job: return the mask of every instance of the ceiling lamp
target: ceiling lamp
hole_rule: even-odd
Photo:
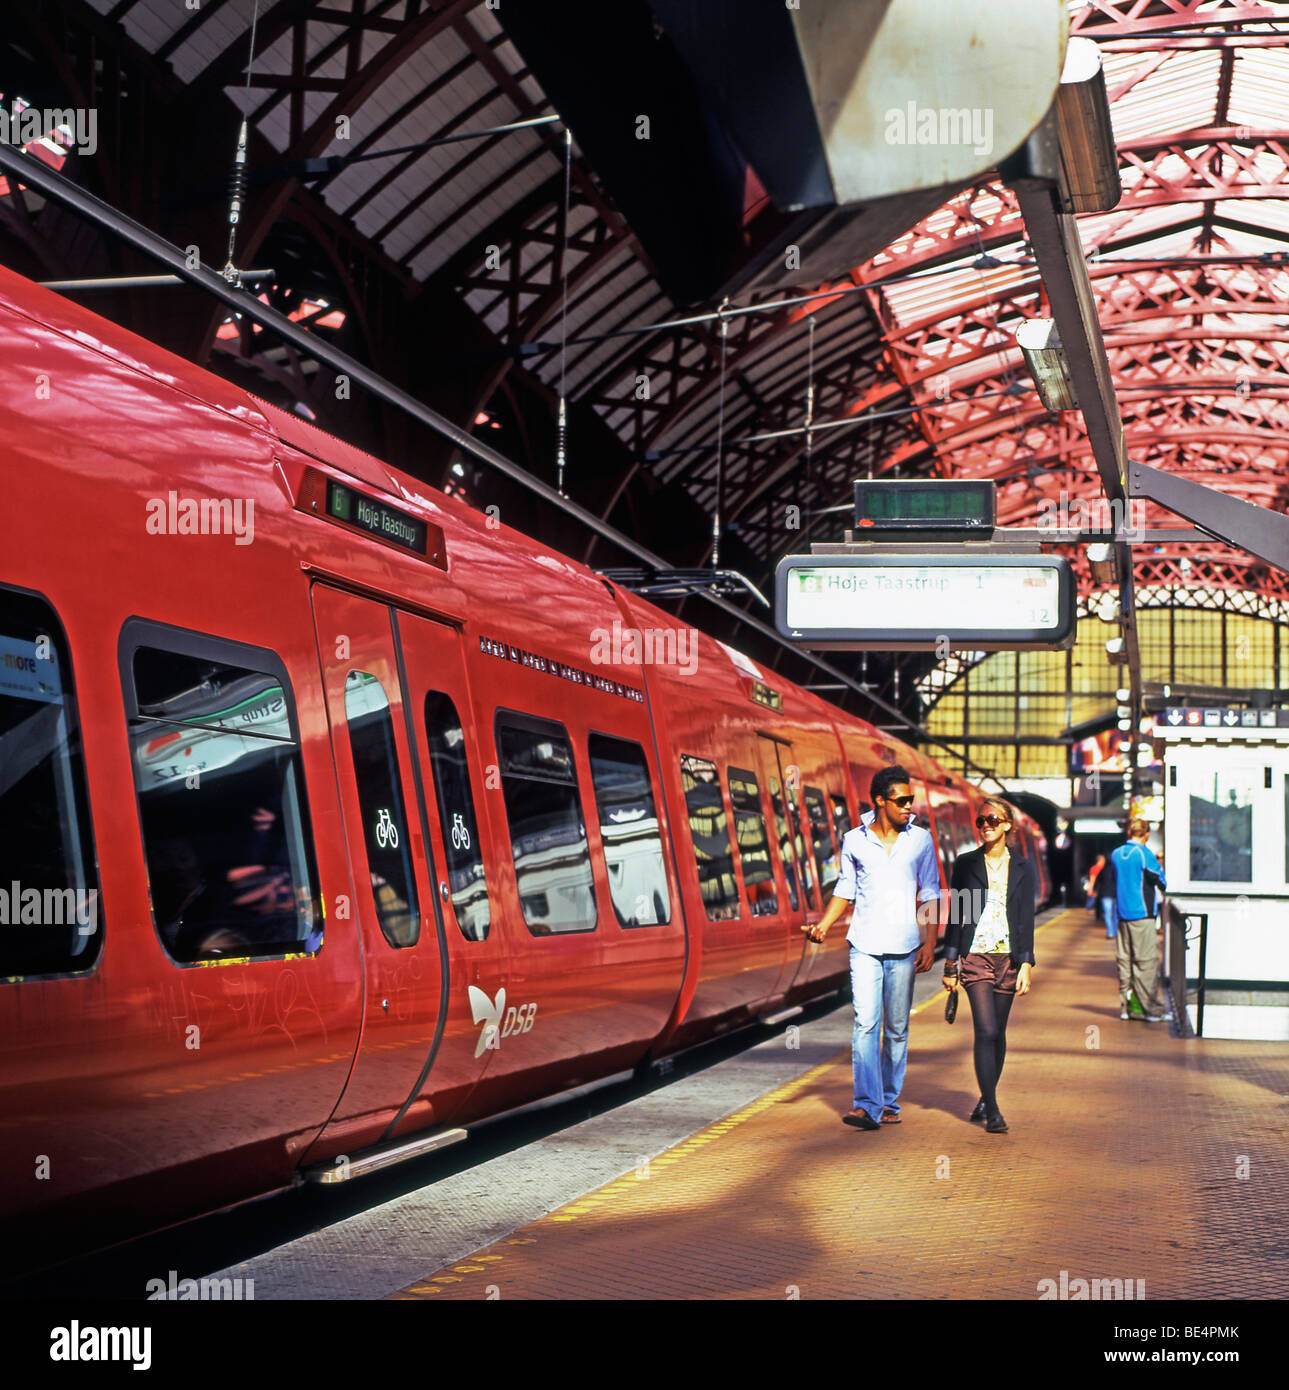
[[[1093,582],[1100,586],[1113,584],[1116,579],[1116,570],[1112,548],[1108,543],[1095,543],[1088,546],[1085,552]]]
[[[1054,412],[1077,409],[1078,401],[1055,321],[1049,318],[1025,319],[1016,329],[1016,339],[1045,409]]]
[[[1069,213],[1103,212],[1114,208],[1121,199],[1122,189],[1099,45],[1090,39],[1070,38],[1055,102],[1064,202]]]

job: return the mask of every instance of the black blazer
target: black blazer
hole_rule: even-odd
[[[953,961],[971,952],[975,927],[984,905],[987,888],[987,871],[984,859],[984,850],[982,846],[959,856],[953,867],[949,900],[949,922],[945,935],[945,961]],[[1006,914],[1008,923],[1012,958],[1018,962],[1034,964],[1033,948],[1035,895],[1036,887],[1033,866],[1018,849],[1010,851],[1006,897]]]

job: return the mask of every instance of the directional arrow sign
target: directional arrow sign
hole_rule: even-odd
[[[1167,718],[1168,723],[1175,726],[1181,724],[1183,720],[1183,715],[1181,711],[1177,709],[1173,709],[1168,712]]]
[[[1228,710],[1222,717],[1225,724],[1229,726],[1233,726],[1239,722],[1239,716],[1237,712],[1233,710]]]

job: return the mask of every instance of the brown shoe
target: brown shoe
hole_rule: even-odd
[[[881,1124],[898,1124],[902,1122],[902,1118],[899,1113],[892,1109],[888,1108],[883,1110],[881,1118]]]
[[[875,1120],[865,1111],[861,1109],[855,1109],[843,1116],[843,1122],[854,1127],[866,1130],[877,1130],[881,1127],[879,1122]]]

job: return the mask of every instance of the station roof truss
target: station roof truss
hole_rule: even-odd
[[[1014,345],[1016,324],[1047,309],[1014,197],[995,177],[979,180],[868,262],[790,291],[763,291],[728,308],[770,305],[765,311],[641,330],[720,307],[675,304],[574,140],[565,216],[563,129],[556,123],[457,144],[426,145],[463,132],[550,115],[554,109],[486,0],[260,0],[254,64],[246,84],[252,0],[204,0],[198,9],[148,0],[54,0],[40,15],[15,18],[91,101],[84,72],[101,71],[113,43],[138,56],[165,99],[246,113],[266,181],[253,185],[239,238],[240,264],[254,265],[273,236],[301,273],[299,314],[392,376],[402,344],[434,341],[436,307],[451,297],[495,349],[457,417],[483,430],[496,401],[553,401],[562,373],[571,405],[594,414],[621,448],[614,458],[570,446],[570,470],[603,473],[595,509],[626,530],[632,482],[682,490],[707,513],[717,503],[717,417],[721,418],[720,502],[724,525],[764,584],[780,554],[839,536],[855,476],[993,477],[999,488],[999,523],[1032,525],[1061,504],[1097,497],[1098,478],[1078,412],[1056,417],[1043,410]],[[1251,0],[1102,0],[1070,4],[1070,30],[1101,45],[1124,192],[1116,209],[1079,220],[1131,457],[1282,511],[1289,502],[1289,59],[1285,7]],[[1217,542],[1136,550],[1138,584],[1215,586],[1283,595],[1282,576]],[[326,421],[326,385],[309,364],[211,308],[201,352],[251,365]],[[350,155],[345,166],[303,179],[298,161]],[[710,544],[700,539],[677,564],[710,564]],[[124,157],[103,178],[109,198],[129,167]],[[581,558],[608,564],[605,546],[588,540]],[[23,210],[0,206],[7,228],[22,231]],[[1148,504],[1146,524],[1176,525],[1176,519]],[[446,456],[430,481],[453,486]],[[410,145],[427,147],[365,160],[354,157]],[[549,475],[551,460],[528,455],[524,464]],[[877,687],[887,694],[899,665],[890,663]],[[397,347],[388,330],[396,315],[407,323]],[[86,39],[63,61],[66,33]],[[228,163],[207,170],[222,185]],[[805,432],[809,384],[814,428]]]
[[[1098,2],[1070,5],[1071,32],[1100,43],[1124,191],[1115,210],[1078,219],[1122,418],[1128,456],[1280,512],[1289,500],[1289,315],[1289,58],[1285,7],[1239,1]],[[1014,196],[997,181],[986,181],[935,212],[861,270],[865,279],[938,267],[943,275],[881,288],[874,297],[897,374],[918,404],[921,437],[890,453],[887,469],[924,465],[921,444],[932,449],[931,471],[942,476],[992,477],[998,484],[1000,523],[1033,525],[1097,494],[1096,473],[1079,413],[1049,414],[1038,400],[1014,342],[1019,321],[1048,312]],[[1284,577],[1243,553],[1216,543],[1136,548],[1137,583],[1217,584],[1284,594]],[[1176,518],[1151,504],[1137,503],[1145,525],[1176,525]]]

